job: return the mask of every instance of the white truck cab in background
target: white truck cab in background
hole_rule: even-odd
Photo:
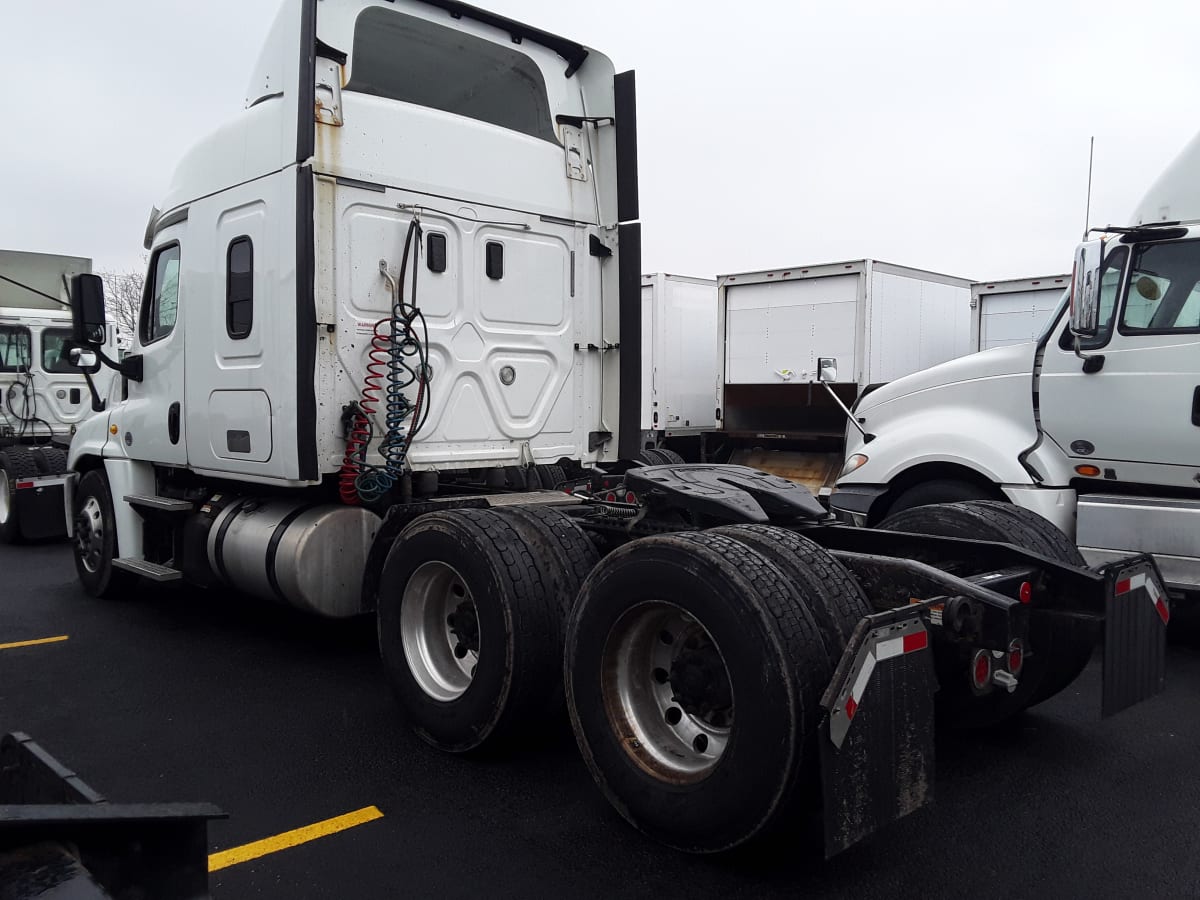
[[[1065,296],[1038,341],[990,349],[898,380],[865,397],[852,411],[869,438],[849,428],[846,464],[830,504],[841,519],[872,525],[891,513],[926,503],[993,497],[1039,512],[1076,540],[1089,563],[1098,564],[1132,552],[1153,552],[1168,584],[1179,593],[1200,590],[1200,137],[1196,138],[1160,177],[1135,213],[1130,228],[1107,228],[1106,240],[1083,245],[1075,276],[1074,311]],[[1086,290],[1094,303],[1095,327],[1079,328]]]
[[[73,275],[91,272],[91,259],[80,257],[0,249],[0,543],[65,536],[63,509],[67,448],[77,427],[94,411],[86,374],[68,359],[73,336],[66,284]],[[100,397],[107,398],[113,373],[93,366],[90,371]],[[106,330],[104,348],[114,351],[117,331],[112,325]]]

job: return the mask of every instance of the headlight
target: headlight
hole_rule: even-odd
[[[851,455],[847,460],[838,478],[844,477],[852,473],[868,462],[868,457],[863,454],[860,453]]]

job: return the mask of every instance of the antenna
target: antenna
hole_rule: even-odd
[[[1095,139],[1093,135],[1090,139],[1088,176],[1087,197],[1083,240],[1086,241],[1088,236],[1090,221],[1090,206],[1092,195],[1094,148]]]

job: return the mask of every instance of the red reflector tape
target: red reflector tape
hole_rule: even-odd
[[[847,718],[852,720],[857,709],[858,705],[852,695],[851,697],[847,699],[845,706],[845,710]]]
[[[880,661],[924,649],[928,646],[928,633],[923,629],[897,638],[880,641],[875,651],[876,656]]]
[[[23,481],[25,482],[18,481],[15,485],[15,489],[21,489],[32,488],[36,486],[35,482],[29,481]]]
[[[1118,597],[1135,589],[1144,588],[1164,624],[1169,624],[1170,618],[1170,608],[1155,579],[1146,573],[1143,573],[1118,581],[1115,587],[1115,592]]]
[[[907,635],[903,639],[903,651],[905,654],[924,649],[928,646],[928,632],[924,630]]]
[[[1170,618],[1170,611],[1165,601],[1161,599],[1155,601],[1155,607],[1158,612],[1161,619],[1165,625],[1169,624]]]

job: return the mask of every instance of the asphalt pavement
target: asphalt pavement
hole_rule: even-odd
[[[827,863],[821,856],[816,825],[754,849],[714,858],[695,858],[656,846],[635,832],[608,807],[583,768],[564,714],[506,756],[458,758],[437,753],[412,735],[400,719],[378,663],[372,622],[327,623],[233,594],[154,586],[116,602],[92,600],[78,588],[67,544],[0,548],[0,646],[55,637],[66,639],[0,650],[0,732],[24,730],[113,802],[210,801],[230,815],[210,826],[210,851],[218,852],[374,807],[362,824],[223,868],[210,876],[214,898],[536,897],[1005,897],[1200,897],[1200,642],[1193,628],[1172,635],[1166,693],[1104,722],[1099,721],[1100,667],[1096,660],[1073,687],[1000,732],[938,734],[936,803]]]

